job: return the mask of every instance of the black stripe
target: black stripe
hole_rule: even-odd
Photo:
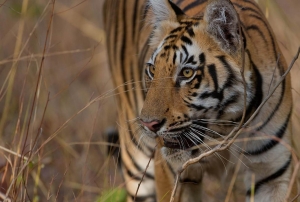
[[[224,111],[230,107],[231,107],[230,105],[237,102],[240,96],[238,94],[234,94],[232,95],[227,99],[225,100],[215,108],[218,110],[218,114],[216,119],[220,119],[221,117],[224,113]]]
[[[168,161],[165,161],[168,167],[168,168],[171,172],[174,178],[176,177],[176,173],[172,168]]]
[[[205,55],[206,54],[202,53],[199,55],[199,59],[200,65],[204,65],[205,63]]]
[[[198,93],[196,92],[194,92],[190,95],[193,97],[197,97],[198,95]]]
[[[268,25],[267,24],[266,22],[265,25],[265,26],[267,29],[268,30],[270,39],[271,39],[272,45],[273,48],[270,50],[273,50],[274,57],[274,61],[277,61],[278,55],[276,48],[275,41],[272,33]],[[278,65],[281,75],[284,74],[284,70],[285,71],[283,67],[282,67],[280,63]],[[285,85],[285,80],[284,81],[283,79],[282,84]]]
[[[264,15],[257,4],[251,0],[244,0],[244,2],[248,3],[255,7],[261,14],[262,15]]]
[[[180,25],[184,26],[185,31],[188,27],[189,27],[193,25],[193,21],[185,20],[186,21],[182,21],[178,22],[180,23]]]
[[[145,18],[144,14],[146,14],[145,8],[150,5],[143,5],[145,4],[139,5],[142,3],[137,0],[136,1],[137,10],[136,12],[139,17],[139,18],[136,19],[136,22],[139,26],[137,32],[136,43],[135,41],[136,50],[140,52],[141,53],[136,64],[138,66],[135,68],[139,68],[138,75],[138,81],[142,81],[143,79],[143,74],[142,72],[144,68],[145,54],[147,53],[148,49],[148,45],[149,35],[148,37],[145,44],[143,44],[141,52],[139,49],[140,43],[140,39],[143,27],[144,27],[144,23],[141,22],[144,22],[140,19],[145,19],[144,16]],[[140,88],[142,99],[145,100],[145,98],[144,87],[142,83],[136,83]],[[146,50],[146,53],[142,52]],[[139,113],[139,111],[136,111],[136,113]],[[142,62],[141,64],[141,60],[143,60]]]
[[[265,26],[266,28],[267,26],[267,25],[265,21],[259,16],[252,14],[251,14],[247,16],[252,17],[262,22]]]
[[[164,52],[159,55],[161,59],[162,58],[166,57],[166,52]]]
[[[268,44],[268,43],[263,33],[258,27],[259,26],[253,25],[246,27],[247,32],[248,30],[252,30],[257,31],[262,38],[263,40],[266,44],[267,46]]]
[[[191,183],[192,184],[196,184],[196,185],[201,183],[201,180],[203,179],[197,180],[187,178],[183,179],[180,179],[180,183],[186,184]]]
[[[251,55],[248,49],[245,50],[245,51],[248,55],[250,59],[251,66],[253,69],[254,76],[253,74],[251,80],[256,82],[254,83],[256,84],[254,88],[255,90],[255,94],[254,96],[247,107],[246,113],[245,120],[248,120],[255,109],[256,110],[261,103],[263,98],[263,89],[262,91],[263,80],[261,75],[256,66],[253,62],[251,58]],[[242,115],[237,118],[232,120],[234,122],[238,122],[242,119]],[[219,119],[222,114],[221,112],[219,117],[218,115],[218,117]]]
[[[149,154],[150,153],[152,154],[153,153],[153,149],[155,148],[150,147],[146,144],[144,144],[144,147],[137,146],[139,145],[134,134],[133,133],[133,132],[137,132],[138,131],[134,131],[134,130],[128,122],[128,130],[129,128],[128,132],[130,136],[130,138],[132,142],[136,147],[136,148],[144,154],[148,156],[146,157],[150,158],[151,156],[152,155],[147,155],[147,153]],[[147,152],[146,153],[145,149],[146,149],[150,150]],[[128,116],[126,120],[129,120]]]
[[[234,75],[231,69],[231,67],[227,62],[224,56],[218,56],[217,58],[221,61],[223,65],[227,70],[228,74],[228,79],[227,77],[226,82],[220,90],[219,88],[219,84],[218,84],[216,72],[215,67],[214,65],[210,65],[208,66],[209,70],[209,72],[214,81],[215,86],[215,90],[212,92],[205,92],[201,94],[199,98],[204,99],[210,97],[217,98],[221,102],[224,97],[224,90],[232,86],[233,85],[235,80],[236,80]]]
[[[281,84],[282,89],[281,94],[281,95],[280,99],[272,113],[268,118],[261,126],[261,127],[257,129],[260,130],[267,125],[267,124],[273,117],[280,106],[282,102],[284,94],[285,88],[285,78]],[[274,60],[277,60],[278,55],[277,55],[275,43],[273,36],[271,32],[267,23],[261,18],[256,16],[252,16],[252,17],[256,17],[257,19],[262,21],[264,24],[269,33],[269,37],[270,36],[273,48],[272,50],[274,50]],[[281,64],[282,63],[278,63],[279,68],[281,76],[284,72],[284,69]]]
[[[219,88],[217,75],[216,68],[214,64],[210,64],[212,65],[208,65],[208,71],[213,81],[215,90],[217,92]]]
[[[189,83],[195,82],[193,81],[197,80],[197,82],[193,88],[194,89],[199,89],[202,79],[202,75],[201,74],[197,74],[199,75],[196,75],[192,81]]]
[[[138,1],[136,0],[135,1],[133,13],[132,22],[133,23],[132,26],[133,26],[132,29],[132,42],[135,42],[134,38],[135,39],[136,32],[135,34],[136,25],[140,24],[139,23],[138,21],[139,19],[137,18],[138,8]]]
[[[223,91],[217,92],[218,91],[214,91],[212,92],[205,92],[200,95],[199,98],[204,99],[211,97],[214,98],[218,99],[220,102],[223,98]]]
[[[183,35],[181,36],[181,40],[185,43],[189,45],[192,45],[192,41],[187,37]]]
[[[183,7],[183,12],[186,12],[190,9],[200,5],[204,3],[205,2],[207,1],[205,0],[198,0],[196,1],[195,1],[189,4],[184,8]]]
[[[122,74],[123,82],[126,82],[126,68],[128,68],[125,64],[126,46],[127,28],[126,21],[127,23],[126,12],[127,12],[126,7],[125,1],[123,1],[123,5],[119,8],[123,8],[123,23],[123,30],[122,34],[123,34],[122,38],[121,51],[121,61],[120,61],[122,65],[121,64],[121,68]],[[125,94],[129,102],[129,98],[128,85],[123,85],[124,87]],[[116,27],[116,34],[118,34],[118,27]],[[132,103],[128,102],[131,107],[132,105]],[[115,43],[117,44],[117,40]]]
[[[207,108],[199,104],[199,105],[192,104],[188,103],[187,107],[188,105],[188,107],[193,108],[199,111],[204,109],[207,110]]]
[[[165,47],[164,45],[164,50],[166,51],[170,49],[172,47],[170,45],[166,45]]]
[[[175,65],[177,56],[176,52],[174,52],[173,61],[174,66]]]
[[[170,0],[169,1],[169,3],[176,15],[177,16],[184,16],[184,14],[180,8],[174,3]]]
[[[145,196],[138,196],[134,197],[136,196],[130,194],[129,192],[128,195],[130,195],[131,199],[135,201],[136,202],[143,202],[151,200],[152,201],[153,199],[154,201],[156,197],[157,196],[152,194]]]
[[[267,143],[265,144],[260,148],[256,150],[252,151],[247,151],[243,153],[246,155],[259,155],[263,153],[268,151],[278,144],[280,142],[277,140],[272,139]],[[291,113],[292,112],[290,112],[286,119],[284,123],[277,131],[274,135],[281,140],[284,135],[288,125],[290,119]]]
[[[129,130],[128,132],[130,136],[130,138],[132,142],[136,147],[137,148],[144,153],[145,153],[142,149],[142,148],[138,146],[138,143],[136,139],[135,135],[134,135],[132,130]],[[130,125],[128,123],[128,129],[131,129]]]
[[[180,51],[180,63],[182,63],[183,57],[183,55]]]
[[[149,46],[148,44],[150,40],[150,39],[149,37],[144,45],[140,55],[138,64],[140,69],[139,76],[140,74],[140,80],[144,80],[141,78],[143,78],[145,66],[145,58],[149,50]],[[142,96],[143,94],[143,100],[145,100],[145,91],[143,90]],[[143,85],[141,85],[142,90],[143,89]]]
[[[186,63],[187,64],[195,64],[194,60],[194,56],[193,55],[189,57]]]
[[[135,0],[133,8],[134,7],[132,19],[132,24],[133,22],[132,29],[132,42],[130,42],[134,44],[133,48],[134,47],[133,51],[137,51],[139,46],[139,39],[140,37],[139,30],[136,29],[139,29],[140,20],[139,9],[139,1]],[[130,61],[131,79],[134,79],[136,74],[137,74],[136,76],[138,76],[137,80],[142,80],[142,75],[138,74],[138,69],[138,62],[134,62],[131,58]],[[131,89],[139,89],[137,86],[140,86],[140,89],[142,89],[142,86],[139,84],[141,83],[132,82],[130,88]],[[134,103],[138,103],[138,97],[140,93],[131,92],[134,98]],[[138,116],[138,109],[139,105],[135,104],[133,104],[131,105],[136,107],[135,108],[136,116]],[[142,68],[143,68],[143,66],[139,67]],[[135,74],[135,71],[137,71],[137,72]]]
[[[138,106],[140,105],[134,103],[138,103],[138,93],[134,92],[129,93],[133,96],[134,102],[133,104],[132,102],[132,106],[135,107],[136,116],[138,116],[138,112],[139,110]],[[133,64],[133,62],[134,61],[130,60],[130,73],[131,79],[129,80],[134,80],[135,76],[134,78],[134,68],[138,68]],[[130,85],[130,89],[132,89],[132,91],[136,91],[137,87],[136,89],[136,85],[139,85],[139,83],[133,82],[132,81]]]
[[[123,165],[124,169],[126,169],[126,172],[129,177],[133,180],[140,181],[142,180],[142,178],[138,176],[133,174],[127,167],[124,163],[124,167]]]
[[[188,27],[190,28],[187,28],[187,33],[188,33],[190,37],[194,37],[195,35],[195,34],[192,27]]]
[[[177,32],[182,30],[184,28],[182,27],[178,27],[176,28],[169,33],[171,34],[175,34]]]
[[[183,49],[186,55],[186,56],[183,62],[187,62],[186,61],[189,56],[189,54],[185,46],[183,45],[182,44],[182,49]]]
[[[175,50],[175,52],[178,48],[178,46],[174,45],[172,45],[173,50]]]
[[[139,144],[135,135],[133,134],[139,131],[137,130],[139,129],[135,129],[134,126],[136,125],[128,123],[127,122],[127,127],[128,129],[127,133],[129,134],[131,142],[135,145],[136,148],[144,154],[146,155],[150,151],[151,152],[149,153],[153,153],[153,148],[149,148],[145,143],[144,145],[145,147],[144,149],[143,147],[138,146]],[[129,120],[129,118],[127,114],[126,115],[126,120]],[[146,149],[150,150],[149,151],[147,153],[145,150],[146,147]],[[152,156],[148,156],[149,158]]]
[[[251,55],[248,49],[245,52],[247,53],[249,58],[250,58],[251,67],[253,68],[253,72],[254,74],[252,80],[254,80],[256,85],[255,86],[255,94],[248,106],[246,112],[246,120],[248,119],[253,111],[256,110],[261,103],[263,99],[263,92],[262,88],[263,84],[263,79],[258,69],[252,60]],[[242,118],[238,119],[241,120],[241,119]]]
[[[275,114],[275,112],[277,112],[279,107],[280,107],[281,104],[284,96],[285,86],[285,85],[281,83],[282,89],[281,93],[280,97],[281,95],[280,99],[275,108],[272,112],[271,115],[269,115],[266,121],[258,128],[256,129],[259,130],[260,130],[266,126],[273,117]]]
[[[232,68],[226,60],[225,56],[220,56],[216,57],[218,58],[226,69],[228,73],[228,77],[225,84],[224,85],[222,89],[222,91],[227,88],[232,87],[235,82],[236,82],[236,78],[232,70]]]
[[[289,159],[281,168],[271,175],[255,183],[254,192],[256,195],[257,190],[263,185],[279,177],[285,173],[285,172],[288,168],[291,162],[291,157],[290,155]],[[251,188],[249,189],[248,190],[246,194],[248,197],[251,196]]]
[[[224,89],[221,89],[219,92],[219,88],[217,76],[216,69],[214,64],[210,65],[208,65],[208,67],[209,73],[212,79],[213,79],[214,85],[214,89],[215,87],[214,91],[210,92],[205,92],[200,95],[199,98],[204,99],[210,97],[218,99],[220,101],[222,100],[224,96],[223,93]]]
[[[258,126],[257,130],[261,130],[262,129],[268,124],[275,114],[275,112],[277,112],[282,102],[284,95],[285,88],[285,84],[286,83],[281,83],[281,87],[282,87],[281,93],[279,101],[272,112],[271,113],[268,117],[266,121],[259,127]],[[284,82],[286,80],[282,81]]]
[[[128,148],[124,149],[126,150],[127,154],[130,158],[132,163],[136,169],[140,174],[145,173],[145,178],[146,177],[153,180],[156,178],[154,176],[146,172],[145,172],[145,168],[142,168],[138,165],[133,157],[135,156],[131,154],[130,154],[128,150]],[[129,170],[125,164],[124,162],[123,164],[126,169],[128,173],[129,171],[131,175],[131,176],[135,176],[134,178],[142,180],[141,179],[140,177],[135,175],[130,171]]]
[[[237,3],[233,3],[234,5],[241,9],[241,11],[251,11],[259,15],[261,15],[263,14],[254,9],[249,7],[245,7]]]
[[[145,6],[142,10],[142,19],[146,19],[147,13],[148,15],[148,11],[152,10],[150,8],[150,4],[145,4]],[[141,31],[141,26],[140,29]]]
[[[251,66],[253,69],[253,75],[250,76],[252,77],[250,80],[254,81],[255,85],[254,90],[255,90],[255,94],[254,96],[247,107],[245,118],[245,120],[248,120],[253,112],[256,110],[261,103],[263,98],[263,92],[262,88],[263,84],[263,79],[258,69],[254,63],[253,63],[250,52],[247,48],[245,51],[245,53],[249,55],[248,56],[250,61]],[[242,114],[241,116],[237,118],[232,120],[234,122],[239,122],[242,118]]]
[[[165,41],[168,41],[169,39],[173,39],[177,37],[177,35],[173,34],[172,34],[165,38]]]
[[[269,50],[273,50],[274,58],[275,62],[277,59],[278,55],[276,49],[275,41],[273,37],[273,35],[267,23],[265,22],[264,24],[267,30],[268,30],[269,36],[271,40],[272,46],[273,48]],[[240,8],[241,8],[242,11],[251,11],[255,13],[259,16],[263,16],[263,15],[260,10],[259,8],[258,11],[252,8],[246,7],[244,7],[236,3],[232,3],[236,6]],[[281,72],[281,76],[284,72],[284,70],[281,66],[280,70]],[[284,84],[284,81],[283,82]]]

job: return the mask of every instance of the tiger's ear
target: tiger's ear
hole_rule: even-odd
[[[207,25],[206,31],[219,43],[224,50],[232,53],[236,53],[236,51],[240,49],[240,45],[239,24],[239,19],[235,10],[232,4],[227,0],[210,0],[206,8],[204,16],[204,20],[206,21]]]
[[[148,3],[149,5],[152,9],[153,15],[152,20],[152,24],[156,26],[162,22],[165,21],[178,22],[182,19],[183,19],[185,15],[183,11],[175,4],[170,0],[149,0]]]

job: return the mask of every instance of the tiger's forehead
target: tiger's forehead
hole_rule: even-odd
[[[155,50],[150,60],[150,63],[157,65],[159,69],[164,68],[168,72],[172,72],[172,70],[179,65],[179,70],[181,65],[188,63],[194,64],[196,62],[190,56],[194,54],[198,54],[202,52],[200,47],[195,43],[193,41],[195,37],[195,30],[201,22],[201,18],[195,18],[191,19],[186,19],[181,21],[179,26],[170,31],[168,35],[163,39]]]
[[[201,18],[194,18],[190,19],[185,19],[179,22],[179,26],[170,31],[170,32],[163,40],[160,46],[165,46],[166,48],[164,49],[168,49],[168,46],[175,44],[179,41],[181,40],[182,42],[191,43],[190,39],[189,41],[189,37],[191,38],[195,37],[195,35],[194,28],[198,26],[200,22]]]

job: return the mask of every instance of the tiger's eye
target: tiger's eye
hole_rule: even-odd
[[[187,68],[183,70],[182,73],[184,77],[189,78],[193,76],[194,72],[194,70],[189,68]]]
[[[150,73],[153,75],[154,75],[155,69],[154,65],[150,65],[149,68]]]

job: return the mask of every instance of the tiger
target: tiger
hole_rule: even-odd
[[[202,201],[206,186],[202,180],[208,175],[217,180],[225,191],[217,191],[214,201],[223,201],[232,176],[228,171],[233,170],[237,163],[242,162],[239,172],[243,179],[242,190],[245,201],[270,201],[279,202],[296,197],[298,191],[296,184],[291,195],[287,196],[293,171],[291,150],[285,145],[291,145],[292,134],[291,129],[292,98],[291,92],[290,75],[286,76],[259,111],[255,111],[267,97],[272,89],[280,80],[287,69],[287,65],[270,26],[261,10],[253,0],[106,0],[104,6],[104,19],[107,38],[107,52],[113,81],[118,93],[118,118],[121,158],[121,168],[127,192],[127,201],[170,201],[177,174],[185,162],[210,150],[221,142],[234,128],[252,118],[251,123],[244,127],[236,142],[227,149],[201,159],[198,163],[189,166],[180,176],[180,181],[175,193],[174,201]]]

